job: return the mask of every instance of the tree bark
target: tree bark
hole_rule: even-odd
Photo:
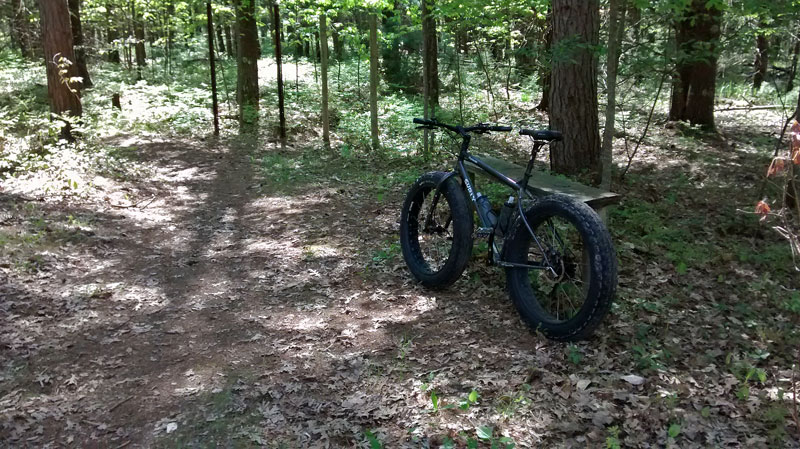
[[[790,70],[787,84],[786,88],[786,92],[790,92],[794,87],[794,81],[796,76],[798,64],[798,55],[800,55],[800,38],[795,40],[793,48]]]
[[[237,52],[236,52],[232,38],[231,27],[227,23],[224,27],[225,35],[225,41],[228,55],[235,56]]]
[[[39,0],[42,34],[42,39],[48,83],[48,95],[51,113],[61,116],[79,117],[83,113],[78,89],[79,85],[69,82],[69,78],[80,76],[73,62],[75,60],[69,10],[66,0]],[[71,126],[68,121],[61,131],[62,137],[72,140]],[[66,74],[61,76],[59,64],[66,69]]]
[[[206,4],[207,8],[207,28],[209,55],[210,73],[212,93],[212,107],[214,131],[214,135],[219,135],[219,118],[217,94],[216,71],[214,41],[214,29],[211,3],[209,0]]]
[[[321,58],[322,102],[322,108],[321,113],[323,132],[323,143],[326,150],[330,150],[330,129],[328,103],[328,46],[327,23],[327,18],[325,14],[320,14],[319,19],[319,37]]]
[[[423,54],[423,69],[427,92],[426,100],[434,113],[439,104],[438,52],[438,45],[436,24],[435,19],[432,14],[433,0],[422,0],[421,4],[422,14]]]
[[[222,27],[219,23],[220,19],[218,16],[217,24],[215,28],[216,32],[216,38],[218,49],[219,54],[223,54],[226,53],[226,48],[223,36]]]
[[[769,42],[764,34],[758,34],[756,40],[756,52],[754,64],[755,73],[753,79],[753,87],[755,90],[759,90],[762,84],[766,79],[768,67],[768,60]],[[759,27],[762,28],[766,25],[760,23]]]
[[[547,112],[549,108],[552,79],[552,53],[553,31],[553,14],[552,8],[546,17],[544,27],[545,27],[544,36],[544,51],[538,56],[541,60],[539,64],[539,84],[542,92],[542,96],[540,102],[536,107],[538,110]]]
[[[86,60],[86,54],[80,16],[80,0],[68,0],[68,4],[70,12],[71,26],[75,57],[75,63],[79,74],[83,79],[83,88],[89,88],[93,86],[87,67]]]
[[[379,57],[377,41],[377,20],[376,13],[369,13],[369,37],[370,59],[370,113],[371,133],[372,149],[377,152],[380,148],[378,121],[378,110],[377,103],[379,76]]]
[[[678,52],[676,60],[676,72],[673,80],[671,105],[669,115],[669,120],[684,120],[696,125],[712,129],[714,128],[714,108],[717,60],[718,56],[722,11],[706,7],[706,0],[693,0],[689,8],[677,23],[676,46]]]
[[[260,56],[260,51],[257,26],[255,18],[255,2],[251,0],[234,0],[236,14],[238,50],[237,59],[237,100],[239,104],[239,124],[252,124],[258,121],[259,100],[258,77],[258,68],[257,63]]]
[[[137,76],[140,80],[142,77],[142,68],[146,66],[145,37],[143,20],[136,7],[135,0],[130,1],[131,14],[133,23],[133,30],[135,42],[134,47],[137,70]]]
[[[285,105],[284,92],[284,84],[282,70],[281,30],[282,31],[279,9],[279,5],[276,3],[272,5],[273,11],[273,19],[274,23],[273,30],[275,58],[277,67],[277,85],[279,104],[279,135],[282,145],[285,145],[286,139]]]
[[[31,33],[28,20],[29,13],[26,8],[22,0],[11,0],[11,7],[12,31],[12,37],[22,54],[26,58],[33,58],[33,54],[31,42]]]
[[[609,6],[608,48],[606,65],[607,69],[607,104],[605,114],[605,125],[601,150],[602,170],[600,187],[606,190],[610,190],[613,164],[613,140],[615,129],[616,95],[617,75],[621,44],[623,40],[625,28],[626,0],[610,0]]]
[[[569,53],[554,60],[552,64],[552,82],[550,94],[550,128],[563,132],[564,140],[551,145],[551,166],[554,171],[570,175],[577,175],[586,170],[590,173],[593,182],[598,183],[601,171],[600,162],[600,140],[598,123],[597,80],[597,55],[591,50],[597,46],[599,38],[599,0],[552,0],[553,46]]]

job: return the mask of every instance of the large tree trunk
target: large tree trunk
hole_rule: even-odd
[[[29,13],[26,9],[22,0],[11,0],[12,37],[22,54],[26,58],[33,58],[33,53],[31,43],[31,33],[28,20]]]
[[[69,10],[66,0],[39,0],[42,32],[42,38],[48,83],[48,94],[51,112],[56,115],[65,116],[81,116],[82,110],[79,92],[80,84],[69,82],[69,78],[80,76],[76,67],[72,62],[75,60]],[[62,129],[62,137],[72,140],[70,131],[72,126],[68,123]],[[67,69],[65,74],[58,73],[62,67]]]
[[[237,61],[237,99],[240,109],[239,120],[242,124],[258,122],[259,97],[258,82],[258,69],[257,64],[260,54],[257,25],[255,18],[255,2],[251,0],[234,0],[236,14],[238,50]]]
[[[626,0],[609,0],[609,25],[608,30],[607,75],[606,79],[607,91],[607,103],[605,117],[605,123],[601,151],[602,168],[601,187],[610,191],[613,161],[613,140],[615,129],[616,95],[617,73],[619,63],[620,49],[624,34],[625,26]]]
[[[328,103],[328,46],[327,23],[327,18],[325,14],[319,14],[319,38],[321,50],[321,56],[322,102],[322,108],[321,113],[323,132],[323,143],[326,150],[330,150],[330,129]]]
[[[281,34],[282,28],[279,10],[279,6],[276,2],[272,7],[273,11],[273,22],[274,52],[277,68],[277,85],[279,105],[279,135],[282,145],[285,145],[286,139],[285,105],[284,90],[284,83],[282,71],[282,57]]]
[[[768,56],[769,44],[767,38],[764,34],[759,34],[756,39],[756,52],[754,64],[755,73],[753,79],[753,87],[755,90],[759,90],[762,84],[766,79],[768,67]],[[760,24],[760,28],[764,28],[765,24]]]
[[[380,149],[377,102],[379,75],[379,57],[377,41],[377,20],[376,13],[373,12],[369,14],[369,38],[370,60],[370,113],[371,133],[372,149],[377,152]]]
[[[693,0],[689,8],[677,23],[676,46],[678,53],[676,63],[676,73],[673,78],[672,97],[669,115],[669,120],[683,120],[708,128],[714,129],[714,105],[718,51],[721,28],[720,26],[722,11],[712,8],[706,8],[707,0]]]
[[[71,18],[71,28],[72,32],[75,57],[75,62],[79,74],[83,79],[83,88],[89,88],[93,86],[87,67],[86,60],[86,54],[83,34],[81,25],[80,10],[80,0],[68,0],[68,2]]]
[[[592,49],[598,45],[599,35],[599,7],[598,0],[552,0],[553,47],[558,47],[566,42],[572,43],[570,54],[552,61],[552,81],[550,95],[550,128],[563,132],[564,140],[553,144],[551,150],[551,166],[554,171],[570,175],[576,175],[588,170],[595,182],[599,182],[601,170],[600,163],[600,140],[598,124],[597,79],[597,55]]]

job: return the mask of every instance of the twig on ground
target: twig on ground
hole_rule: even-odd
[[[118,208],[132,208],[136,207],[143,202],[147,200],[148,199],[143,199],[141,200],[129,205],[121,205],[112,203],[108,203],[113,207]],[[154,195],[150,197],[148,202],[143,205],[142,208],[146,207],[157,197]]]

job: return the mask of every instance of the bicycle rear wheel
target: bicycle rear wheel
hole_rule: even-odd
[[[423,175],[416,181],[407,194],[401,214],[400,227],[401,246],[404,258],[413,276],[423,285],[430,288],[444,288],[453,284],[463,272],[471,256],[473,224],[472,216],[463,192],[455,178],[451,177],[442,184],[437,198],[436,189],[447,174],[443,172],[430,172]],[[431,205],[436,197],[436,202],[432,210]]]
[[[521,218],[517,219],[505,253],[506,260],[513,263],[539,266],[543,268],[507,268],[507,284],[511,298],[526,324],[553,340],[572,341],[589,337],[600,324],[610,308],[617,286],[617,261],[610,235],[599,216],[587,205],[562,195],[553,195],[543,198],[525,212],[525,216],[536,238],[531,235]]]

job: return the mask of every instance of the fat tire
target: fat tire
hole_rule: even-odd
[[[566,220],[575,227],[580,234],[589,256],[589,285],[583,304],[575,316],[568,320],[559,322],[550,318],[539,303],[528,278],[528,269],[520,268],[506,268],[507,284],[510,296],[522,319],[531,329],[540,331],[550,339],[558,341],[574,341],[588,338],[595,331],[609,311],[616,291],[617,281],[617,262],[616,255],[609,232],[597,213],[586,204],[563,195],[550,195],[540,200],[526,211],[525,215],[533,230],[549,218],[558,217]],[[522,219],[518,218],[513,228],[511,237],[507,243],[505,257],[509,262],[520,263],[527,263],[530,235]]]
[[[448,175],[444,172],[429,172],[418,178],[407,193],[401,213],[400,226],[400,237],[402,253],[409,269],[416,280],[423,286],[433,289],[443,289],[453,284],[461,276],[471,256],[473,240],[473,224],[472,215],[464,194],[455,177],[448,178],[441,186],[442,194],[437,205],[446,200],[451,212],[453,237],[447,261],[440,269],[433,271],[425,260],[418,239],[419,228],[423,224],[418,222],[428,214],[427,207],[441,181]]]

